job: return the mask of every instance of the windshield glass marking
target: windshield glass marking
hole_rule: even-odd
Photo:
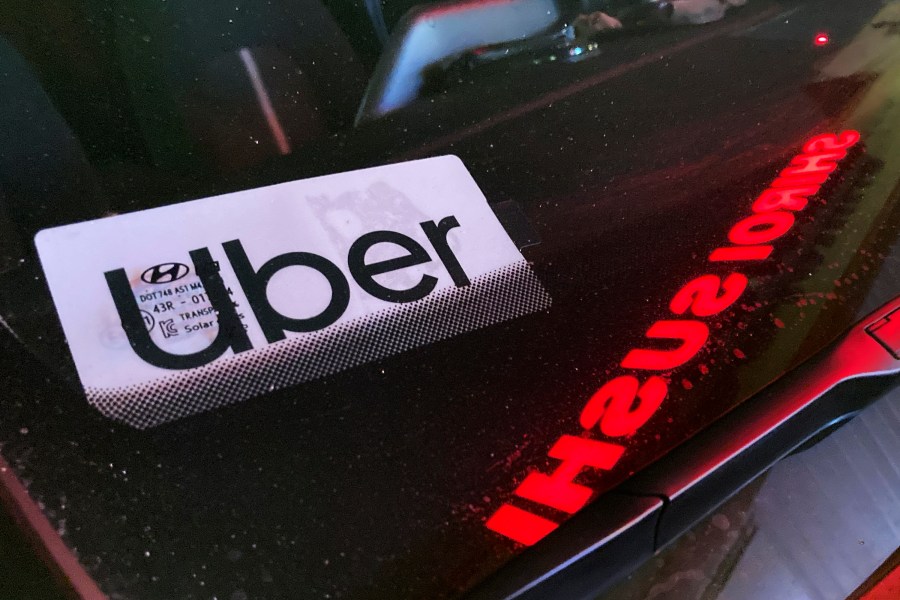
[[[803,147],[803,151],[752,204],[753,213],[733,226],[726,237],[733,246],[719,247],[709,255],[710,262],[764,261],[774,249],[769,243],[785,235],[795,224],[794,212],[807,206],[807,197],[816,194],[850,149],[861,140],[857,131],[845,131],[839,134],[823,134],[810,139]],[[594,494],[594,489],[574,481],[587,466],[602,470],[611,470],[625,452],[623,445],[563,434],[550,450],[547,456],[563,461],[550,476],[533,469],[513,492],[517,497],[571,515],[585,506]],[[668,382],[659,376],[652,376],[641,385],[637,377],[626,375],[607,382],[589,400],[581,412],[580,423],[588,436],[597,424],[604,436],[615,438],[632,435],[651,418],[668,394]],[[627,353],[621,364],[622,368],[639,371],[672,371],[693,359],[708,341],[709,327],[699,320],[659,320],[647,330],[646,338],[678,340],[679,344],[666,350],[638,348]],[[670,304],[671,312],[680,316],[689,310],[694,317],[708,317],[717,314],[735,303],[747,288],[748,280],[744,274],[734,273],[723,279],[707,273],[689,282],[676,293]],[[505,503],[484,523],[488,529],[524,545],[532,545],[558,527],[557,523],[509,503]]]

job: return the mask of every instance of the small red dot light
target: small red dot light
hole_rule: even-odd
[[[814,41],[815,45],[820,46],[824,46],[826,45],[831,41],[828,35],[824,33],[820,33],[815,36]]]

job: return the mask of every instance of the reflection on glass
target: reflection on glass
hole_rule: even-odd
[[[745,488],[625,580],[596,600],[756,600],[763,598],[842,600],[849,596],[896,550],[900,524],[900,472],[896,458],[900,455],[900,393],[895,389],[827,438],[797,454],[788,457]]]
[[[461,67],[470,69],[499,60],[526,56],[535,64],[551,62],[573,62],[585,59],[606,43],[611,43],[630,33],[646,32],[675,25],[700,25],[722,20],[730,8],[745,5],[748,0],[600,0],[582,0],[570,15],[565,18],[561,26],[522,40],[473,48],[434,67],[430,73],[432,77]]]

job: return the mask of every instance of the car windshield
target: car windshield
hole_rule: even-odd
[[[0,419],[1,452],[89,573],[111,597],[455,598],[474,588],[576,513],[827,346],[858,320],[899,293],[898,3],[878,0],[607,0],[321,1],[61,0],[48,3],[7,0],[0,11],[0,366],[7,395]],[[581,460],[574,487],[547,492],[561,460]],[[108,355],[82,351],[88,337],[100,351],[142,360],[140,374]],[[290,285],[276,275],[290,265],[317,272]],[[224,375],[218,364],[246,356],[240,375]],[[325,280],[331,295],[310,299]],[[111,306],[102,323],[90,311]],[[366,252],[389,243],[394,253]]]

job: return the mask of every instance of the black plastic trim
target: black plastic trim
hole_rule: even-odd
[[[466,599],[472,600],[501,599],[531,600],[541,598],[564,598],[568,600],[591,599],[652,555],[654,534],[664,504],[660,498],[630,496],[623,494],[611,493],[603,496],[570,519],[537,545],[519,556],[510,567],[502,570],[475,589]]]
[[[849,419],[889,389],[900,385],[900,362],[866,331],[900,307],[900,296],[865,319],[834,344],[764,390],[612,492],[602,496],[469,594],[468,600],[594,599],[781,459]]]
[[[900,298],[877,311],[832,346],[727,415],[674,451],[625,483],[621,488],[631,493],[659,495],[669,500],[660,519],[656,546],[657,550],[672,541],[775,463],[837,423],[846,421],[891,388],[899,385],[900,362],[867,333],[866,329],[900,307]]]

